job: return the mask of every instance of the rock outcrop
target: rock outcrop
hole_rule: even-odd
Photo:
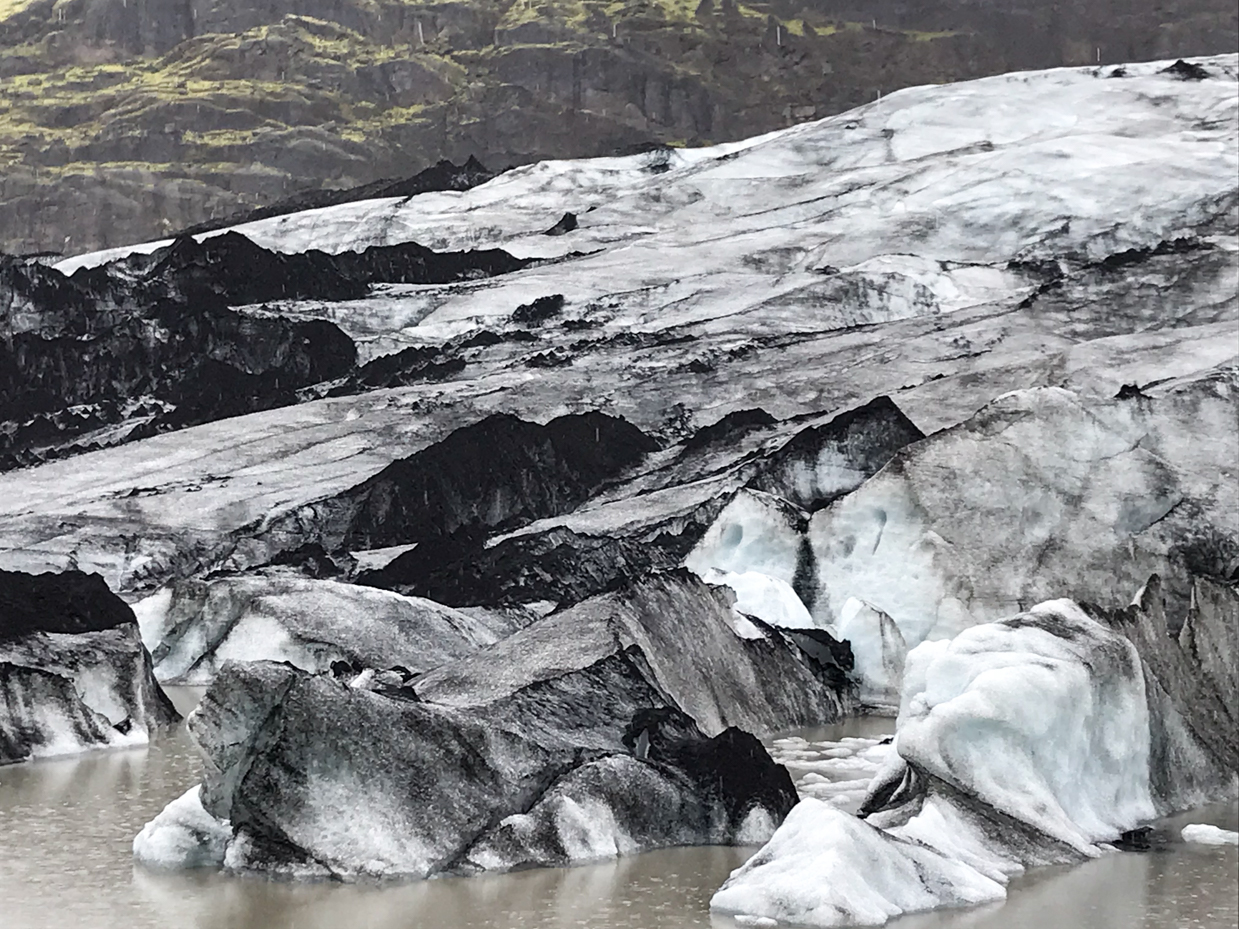
[[[0,764],[102,748],[143,744],[180,718],[154,679],[150,656],[142,644],[132,611],[97,576],[73,572],[33,575],[0,570]]]

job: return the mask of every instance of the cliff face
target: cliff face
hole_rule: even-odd
[[[835,0],[761,2],[640,0],[611,4],[585,0],[414,3],[352,0],[272,0],[259,4],[220,0],[3,0],[0,14],[0,251],[76,253],[151,238],[268,204],[307,190],[343,188],[410,174],[445,157],[460,161],[474,153],[491,169],[551,157],[582,157],[663,145],[736,139],[844,110],[906,85],[942,82],[1017,69],[1224,52],[1234,48],[1239,34],[1234,6],[1221,0],[1180,0],[1154,8],[1135,2],[1006,5]]]

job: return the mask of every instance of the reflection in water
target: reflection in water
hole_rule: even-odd
[[[131,842],[138,829],[200,777],[200,762],[184,730],[150,748],[0,767],[0,927],[12,929],[478,929],[734,929],[732,919],[708,916],[708,898],[752,849],[710,848],[670,849],[592,866],[391,885],[298,884],[225,876],[212,872],[156,873],[132,866]],[[893,929],[1136,929],[1233,927],[1239,924],[1239,849],[1178,845],[1161,853],[1115,855],[1074,868],[1041,869],[1014,881],[1009,901],[995,906],[906,917],[890,924]],[[837,741],[847,737],[879,738],[891,730],[893,720],[855,720],[843,725],[798,733],[809,742]],[[1208,821],[1233,830],[1239,823],[1239,806],[1224,804],[1170,822],[1170,835],[1187,822]],[[201,693],[178,688],[171,694],[184,712]]]
[[[717,887],[753,851],[728,848],[668,849],[582,868],[530,870],[514,874],[433,880],[394,885],[293,884],[204,874],[187,877],[134,870],[134,885],[152,918],[151,925],[220,929],[243,927],[278,929],[432,929],[564,929],[618,927],[637,929],[674,929],[711,926],[707,901]]]

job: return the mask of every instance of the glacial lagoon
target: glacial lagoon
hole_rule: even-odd
[[[199,778],[200,761],[182,723],[176,733],[148,747],[0,767],[0,899],[5,900],[0,926],[10,929],[514,929],[736,929],[733,919],[709,914],[709,897],[755,849],[716,847],[667,849],[594,865],[396,884],[291,883],[202,872],[157,873],[133,865],[130,848],[134,834]],[[1179,828],[1190,822],[1208,822],[1232,830],[1239,828],[1239,803],[1221,803],[1158,823],[1157,833],[1175,840],[1156,852],[1115,854],[1074,867],[1039,868],[1013,880],[1005,903],[907,916],[887,924],[894,929],[1208,929],[1239,925],[1239,849],[1177,842]],[[844,775],[822,762],[841,754],[838,744],[871,745],[893,730],[893,719],[862,718],[771,740],[773,755],[786,758],[789,741],[799,745],[798,761],[786,760],[801,790],[808,773],[825,792]],[[188,688],[169,689],[179,709],[186,713],[202,691]]]

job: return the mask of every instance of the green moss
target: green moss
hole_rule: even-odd
[[[2,22],[10,17],[22,12],[32,4],[35,0],[0,0],[0,22]]]
[[[902,30],[903,34],[913,41],[923,42],[955,37],[964,34],[956,31],[924,32],[912,30]]]

